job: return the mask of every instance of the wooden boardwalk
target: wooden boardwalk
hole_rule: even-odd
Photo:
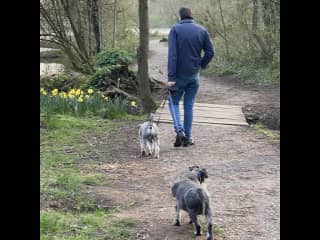
[[[203,103],[195,103],[194,107],[193,124],[198,125],[210,125],[214,124],[231,125],[242,125],[247,126],[248,124],[245,119],[245,117],[242,111],[242,107],[235,105],[223,105]],[[158,119],[160,117],[160,122],[172,123],[172,118],[169,111],[168,106],[168,102],[166,102],[164,108],[159,108],[155,114],[154,119]],[[183,105],[184,104],[180,103],[180,113],[181,119],[183,122]]]

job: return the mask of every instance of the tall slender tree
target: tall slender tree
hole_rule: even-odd
[[[117,12],[117,0],[114,0],[113,13],[113,26],[112,41],[112,47],[115,48],[116,36],[116,28]]]
[[[148,0],[140,0],[139,3],[139,46],[137,51],[138,65],[139,92],[140,97],[142,101],[143,108],[145,113],[149,113],[156,109],[156,105],[151,95],[150,83],[148,73],[148,62],[149,40],[149,27],[148,4]]]

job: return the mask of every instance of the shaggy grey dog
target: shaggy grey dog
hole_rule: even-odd
[[[152,155],[154,153],[154,158],[159,158],[160,150],[160,140],[158,134],[158,128],[156,124],[151,120],[152,121],[144,122],[145,123],[139,125],[139,130],[140,148],[141,152],[140,157],[148,155]]]
[[[175,205],[176,212],[175,225],[180,227],[180,217],[181,219],[180,210],[188,212],[190,219],[190,223],[194,223],[195,228],[196,230],[194,234],[198,236],[201,235],[201,227],[198,219],[198,215],[205,215],[207,224],[207,240],[213,240],[212,225],[212,214],[211,212],[209,195],[205,188],[202,185],[208,176],[206,169],[202,168],[202,169],[198,166],[189,167],[189,173],[183,176],[172,186],[171,190],[173,195],[176,199],[176,207]]]

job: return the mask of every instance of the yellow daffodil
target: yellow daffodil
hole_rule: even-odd
[[[89,88],[91,89],[88,89],[88,93],[91,94],[94,92],[93,89]]]
[[[52,96],[56,96],[58,93],[58,89],[55,89],[51,91],[52,95]]]
[[[85,95],[85,97],[87,100],[90,96],[89,95]]]
[[[78,97],[81,93],[81,90],[79,89],[77,89],[75,93]]]
[[[60,92],[59,96],[60,94],[60,97],[65,98],[67,98],[67,94],[64,92]]]
[[[45,90],[41,93],[44,95],[47,95],[47,92]]]
[[[41,93],[45,91],[44,88],[40,88],[40,93]]]
[[[102,98],[105,100],[108,101],[109,97],[107,96]]]
[[[78,100],[78,102],[83,102],[83,98],[81,97],[79,97]]]
[[[73,99],[76,97],[74,95],[69,93],[68,96],[68,98]]]
[[[136,107],[137,106],[135,101],[131,101],[131,106]]]
[[[76,89],[71,89],[69,92],[69,94],[74,95],[76,91],[74,90]]]

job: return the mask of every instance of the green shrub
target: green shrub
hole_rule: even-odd
[[[96,66],[101,67],[108,67],[118,65],[128,65],[132,62],[132,58],[130,57],[128,52],[124,50],[117,48],[113,48],[109,49],[106,49],[102,51],[95,56],[95,62]]]
[[[109,87],[112,81],[111,77],[110,79],[111,71],[111,70],[115,68],[113,67],[106,67],[105,65],[105,67],[98,69],[97,70],[94,74],[81,85],[81,89],[85,89],[92,88],[96,90],[104,91],[105,90]]]
[[[204,72],[205,74],[210,75],[217,75],[222,76],[229,75],[233,75],[238,78],[241,82],[245,84],[249,84],[265,86],[277,86],[280,82],[280,71],[278,66],[276,63],[272,66],[265,66],[253,63],[242,62],[235,60],[228,60],[220,58],[216,58],[210,63],[208,67]]]

